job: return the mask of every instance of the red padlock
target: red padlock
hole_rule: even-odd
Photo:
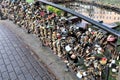
[[[116,38],[114,36],[110,35],[109,35],[107,39],[107,41],[112,42],[116,40]]]
[[[57,33],[57,38],[60,39],[61,39],[61,34],[59,33]]]

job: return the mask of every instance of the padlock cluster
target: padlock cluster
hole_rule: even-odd
[[[45,5],[39,5],[39,3],[37,2],[33,4],[29,4],[23,1],[11,2],[9,2],[5,1],[7,2],[2,2],[4,16],[6,16],[16,24],[26,29],[28,33],[36,34],[42,43],[43,47],[44,46],[50,47],[54,54],[58,55],[61,59],[65,62],[68,69],[75,72],[77,77],[83,80],[116,80],[117,74],[118,76],[119,66],[119,57],[120,51],[116,47],[116,42],[119,38],[107,32],[97,28],[93,25],[87,24],[88,25],[83,24],[81,19],[76,18],[75,20],[68,19],[68,16],[58,16],[54,13],[47,10],[44,6]],[[79,21],[74,21],[77,19]],[[7,5],[3,5],[3,3],[5,4]]]

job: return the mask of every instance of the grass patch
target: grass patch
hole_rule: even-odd
[[[61,16],[63,13],[63,11],[54,7],[50,6],[47,6],[47,10],[51,11],[49,12],[54,12],[55,13],[59,16]]]

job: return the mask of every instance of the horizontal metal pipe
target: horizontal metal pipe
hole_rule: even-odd
[[[54,4],[54,3],[43,0],[37,0],[48,5],[50,5],[57,8],[69,13],[78,17],[96,26],[106,31],[119,37],[120,37],[120,32],[119,32],[104,25],[98,22],[83,15],[72,10],[68,8],[66,8],[57,4]]]

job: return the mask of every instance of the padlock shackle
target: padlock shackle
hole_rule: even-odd
[[[36,0],[38,1],[45,4],[50,5],[64,11],[69,13],[82,19],[96,26],[97,27],[102,29],[110,33],[119,37],[120,37],[120,32],[117,31],[108,27],[108,26],[103,25],[103,24],[98,22],[83,15],[72,10],[68,8],[66,8],[57,4],[50,2],[49,2],[45,0]]]

